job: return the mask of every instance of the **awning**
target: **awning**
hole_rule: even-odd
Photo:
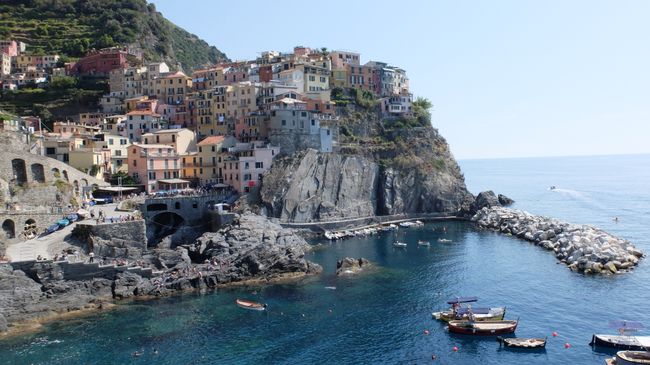
[[[156,180],[160,183],[169,184],[187,184],[191,183],[187,180],[179,179],[162,179],[160,180]]]
[[[127,187],[111,186],[109,187],[100,187],[95,190],[95,191],[102,192],[122,192],[140,190],[136,187]]]

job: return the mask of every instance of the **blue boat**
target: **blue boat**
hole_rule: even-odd
[[[57,223],[58,224],[54,224],[48,227],[46,231],[46,234],[50,234],[56,231],[60,228],[59,224]]]
[[[70,224],[70,222],[69,220],[64,218],[60,220],[56,223],[62,228]]]
[[[79,218],[79,217],[76,213],[72,213],[68,215],[67,214],[66,219],[71,223],[72,223],[76,222]]]

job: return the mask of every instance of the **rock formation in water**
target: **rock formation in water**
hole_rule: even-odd
[[[486,207],[479,210],[472,218],[479,226],[495,230],[502,233],[513,235],[531,242],[547,250],[552,250],[560,261],[566,263],[571,270],[582,272],[586,274],[611,274],[630,269],[637,265],[643,253],[635,247],[628,241],[588,225],[582,225],[572,224],[555,219],[533,215],[522,211],[496,206]]]
[[[356,259],[347,257],[343,259],[338,261],[337,262],[336,276],[347,275],[351,275],[356,274],[370,267],[370,262],[364,258]]]
[[[59,262],[26,262],[0,265],[0,332],[14,329],[22,323],[48,319],[67,312],[100,306],[105,302],[132,297],[165,295],[184,290],[205,289],[240,282],[267,282],[287,278],[294,278],[321,272],[321,267],[305,259],[305,252],[311,247],[295,231],[271,222],[265,217],[251,214],[243,214],[232,225],[215,232],[206,233],[193,243],[170,249],[164,248],[151,250],[139,260],[154,264],[159,271],[132,266],[123,266]]]
[[[345,118],[340,122],[347,128],[351,123],[357,129],[353,132],[356,143],[352,143],[342,135],[341,146],[337,152],[321,153],[315,150],[308,150],[278,159],[265,177],[261,192],[261,197],[269,215],[279,218],[284,222],[307,222],[414,213],[440,213],[455,215],[473,201],[473,197],[466,189],[463,176],[444,139],[430,125],[407,128],[392,128],[371,113],[362,114],[354,123]]]

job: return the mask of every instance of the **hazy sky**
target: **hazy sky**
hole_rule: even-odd
[[[650,1],[609,0],[479,1],[349,1],[330,0],[323,2],[249,0],[245,1],[155,0],[156,8],[173,22],[216,46],[232,59],[253,59],[262,50],[290,51],[296,45],[353,50],[361,53],[362,61],[379,60],[404,68],[408,73],[412,92],[433,101],[433,124],[447,139],[456,158],[473,158],[650,153]]]

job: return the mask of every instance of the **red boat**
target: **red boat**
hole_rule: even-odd
[[[487,321],[483,322],[475,322],[463,320],[461,321],[451,321],[447,324],[450,332],[460,334],[490,336],[514,333],[518,324],[518,320]]]

